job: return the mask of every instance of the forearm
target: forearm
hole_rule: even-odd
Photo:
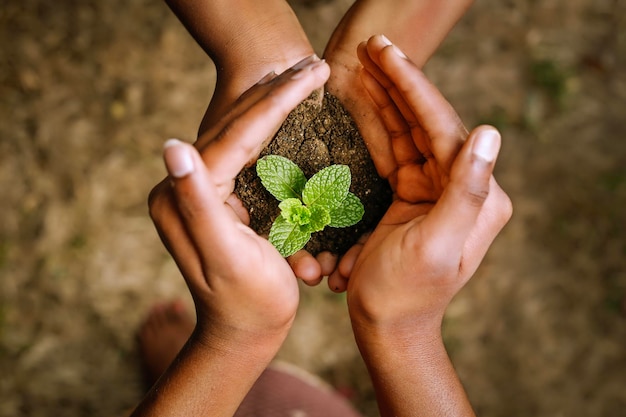
[[[214,338],[207,340],[194,334],[170,367],[152,388],[131,416],[232,416],[254,383],[272,359],[284,339],[282,336],[272,339],[257,338],[257,344],[251,339],[249,343],[241,344],[231,340]]]
[[[215,63],[217,72],[217,82],[212,100],[200,128],[200,134],[219,120],[236,99],[264,76],[272,71],[279,74],[304,58],[315,53],[297,18],[285,0],[165,0],[197,42]]]
[[[313,53],[307,38],[292,10],[284,0],[259,1],[255,0],[166,0],[166,2],[198,43],[214,61],[219,70],[229,73],[253,70],[264,71],[256,68],[262,63],[273,64],[286,62],[283,67],[275,69],[278,74],[300,59]],[[277,30],[266,30],[271,26],[275,26]],[[294,47],[299,52],[298,56],[293,52]]]
[[[405,31],[395,34],[393,41],[402,49],[409,52],[410,57],[417,66],[422,67],[435,52],[448,34],[469,8],[475,0],[450,0],[446,1],[436,0],[398,0],[412,3],[413,7],[403,18],[412,24],[415,29],[411,31]]]
[[[429,330],[412,329],[403,331],[382,329],[353,323],[356,339],[373,382],[382,416],[419,416],[423,417],[458,416],[475,416],[472,408],[447,354],[438,328]]]
[[[355,59],[354,52],[358,44],[377,34],[383,34],[387,36],[409,56],[413,62],[420,67],[431,57],[446,36],[475,0],[392,0],[394,7],[390,6],[390,0],[360,0],[355,3],[346,14],[341,21],[330,40],[326,50],[334,56],[344,54]],[[351,24],[353,21],[368,22],[358,27]],[[353,59],[354,66],[359,67],[358,60]]]

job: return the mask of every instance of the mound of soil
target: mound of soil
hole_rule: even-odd
[[[359,238],[362,234],[372,230],[379,221],[391,203],[392,191],[387,181],[379,177],[363,140],[353,120],[345,109],[334,96],[320,89],[312,93],[310,97],[293,110],[276,134],[261,153],[260,157],[270,154],[280,155],[290,159],[297,164],[308,178],[327,166],[341,164],[349,166],[352,176],[350,191],[359,197],[365,208],[365,213],[361,221],[353,226],[345,228],[326,228],[322,231],[313,234],[305,249],[314,255],[326,250],[340,255],[346,252]],[[256,164],[244,169],[236,178],[235,192],[248,210],[251,218],[250,227],[261,235],[267,235],[275,218],[279,215],[278,200],[266,191],[256,173]]]

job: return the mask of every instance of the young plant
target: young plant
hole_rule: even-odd
[[[269,235],[269,240],[283,257],[288,257],[304,247],[311,237],[312,233],[322,231],[326,226],[335,227],[347,227],[359,223],[364,213],[364,208],[359,198],[349,191],[351,176],[349,167],[345,165],[332,165],[321,170],[312,176],[308,181],[300,168],[287,158],[275,155],[268,155],[258,160],[256,170],[264,187],[280,201],[279,207],[281,212],[272,225]]]

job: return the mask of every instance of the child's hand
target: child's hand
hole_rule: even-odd
[[[380,223],[363,245],[355,247],[344,257],[337,273],[330,278],[331,287],[341,291],[347,287],[350,312],[353,321],[392,324],[414,324],[416,320],[429,322],[438,331],[447,304],[475,271],[492,241],[511,216],[511,202],[492,177],[492,172],[500,146],[500,135],[493,127],[481,126],[468,134],[455,111],[417,67],[383,37],[377,36],[359,47],[359,56],[364,65],[363,82],[377,106],[391,137],[396,166],[389,179],[395,194],[394,201]]]
[[[203,146],[199,154],[193,146],[177,141],[168,141],[163,154],[170,176],[153,190],[150,199],[150,212],[161,237],[183,274],[196,303],[198,318],[197,334],[212,341],[247,343],[251,346],[272,338],[281,342],[292,322],[298,303],[298,289],[295,277],[289,265],[269,242],[247,227],[245,211],[231,194],[235,177],[245,165],[257,157],[265,140],[271,137],[291,110],[327,79],[329,72],[328,65],[318,60],[310,60],[309,66],[299,70],[289,70],[268,83],[256,85],[239,99],[221,123],[205,133],[198,143]]]
[[[468,134],[453,109],[417,68],[383,37],[378,36],[359,46],[359,56],[365,68],[362,79],[391,137],[394,165],[388,177],[394,193],[394,201],[372,234],[347,252],[328,282],[334,290],[347,290],[348,306],[356,340],[373,381],[381,415],[470,416],[475,415],[447,355],[441,336],[441,322],[446,308],[452,298],[474,273],[492,241],[511,215],[510,201],[491,176],[500,145],[500,135],[493,127],[483,126]]]

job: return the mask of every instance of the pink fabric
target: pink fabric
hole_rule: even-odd
[[[236,412],[235,417],[362,417],[348,402],[345,398],[324,386],[316,384],[293,373],[270,367],[261,375]]]

